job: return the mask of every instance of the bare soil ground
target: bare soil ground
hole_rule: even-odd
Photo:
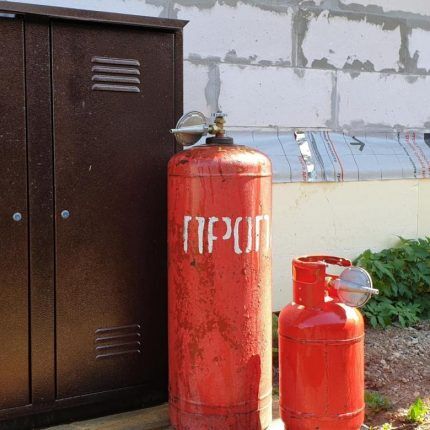
[[[383,410],[378,412],[367,409],[367,424],[373,429],[379,429],[383,423],[391,423],[394,429],[415,429],[430,430],[430,417],[420,425],[407,422],[405,418],[408,409],[413,402],[419,397],[430,405],[430,320],[411,328],[390,327],[384,330],[366,329],[366,386],[368,390],[375,391],[387,397],[391,403],[391,407],[387,410]]]

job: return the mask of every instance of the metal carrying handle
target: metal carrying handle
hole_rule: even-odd
[[[326,269],[328,265],[335,265],[343,267],[349,267],[353,265],[350,260],[341,257],[322,255],[318,255],[316,256],[305,256],[294,259],[293,266],[296,273],[303,272],[301,273],[307,272],[309,275],[305,277],[301,276],[297,276],[297,278],[302,278],[299,282],[309,284],[314,284],[321,281],[321,276],[325,277],[327,276],[336,277],[333,275],[326,274]],[[303,279],[307,278],[307,280]]]
[[[296,261],[301,267],[306,268],[311,268],[325,263],[327,265],[335,265],[343,267],[351,267],[353,263],[349,260],[341,257],[322,255],[318,255],[316,256],[307,256],[301,257],[296,259]]]
[[[379,290],[373,288],[372,280],[370,276],[364,269],[353,266],[349,259],[334,256],[319,255],[315,256],[307,256],[298,258],[293,261],[293,265],[295,286],[295,298],[297,303],[303,303],[305,300],[308,305],[318,303],[321,305],[324,301],[324,295],[327,294],[332,298],[345,304],[354,307],[361,307],[374,295],[379,294]],[[340,275],[334,275],[327,273],[327,265],[333,265],[345,268]],[[317,291],[311,289],[317,285],[323,287]]]
[[[316,256],[306,256],[298,258],[297,260],[304,263],[325,263],[333,265],[337,265],[345,267],[348,267],[352,265],[351,261],[347,259],[341,257],[322,255],[318,255]]]

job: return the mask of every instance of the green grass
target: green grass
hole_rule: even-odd
[[[373,412],[377,412],[389,410],[391,408],[392,404],[388,397],[381,394],[376,391],[371,391],[369,390],[365,392],[365,400],[367,408]]]

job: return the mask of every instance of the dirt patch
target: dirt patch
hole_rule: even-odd
[[[368,410],[367,423],[375,428],[387,422],[393,423],[394,428],[405,429],[423,429],[430,430],[430,416],[427,422],[419,426],[405,422],[405,416],[410,405],[419,397],[430,405],[430,320],[411,328],[390,327],[384,330],[366,329],[366,388],[379,393],[387,398],[391,403],[389,410],[376,412]]]

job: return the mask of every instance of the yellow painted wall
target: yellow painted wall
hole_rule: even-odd
[[[430,180],[395,180],[393,181],[345,182],[339,183],[284,183],[274,184],[273,195],[273,304],[274,310],[279,310],[292,299],[291,261],[294,256],[309,254],[331,254],[350,258],[354,258],[366,249],[378,250],[395,245],[398,236],[409,238],[430,236]]]

